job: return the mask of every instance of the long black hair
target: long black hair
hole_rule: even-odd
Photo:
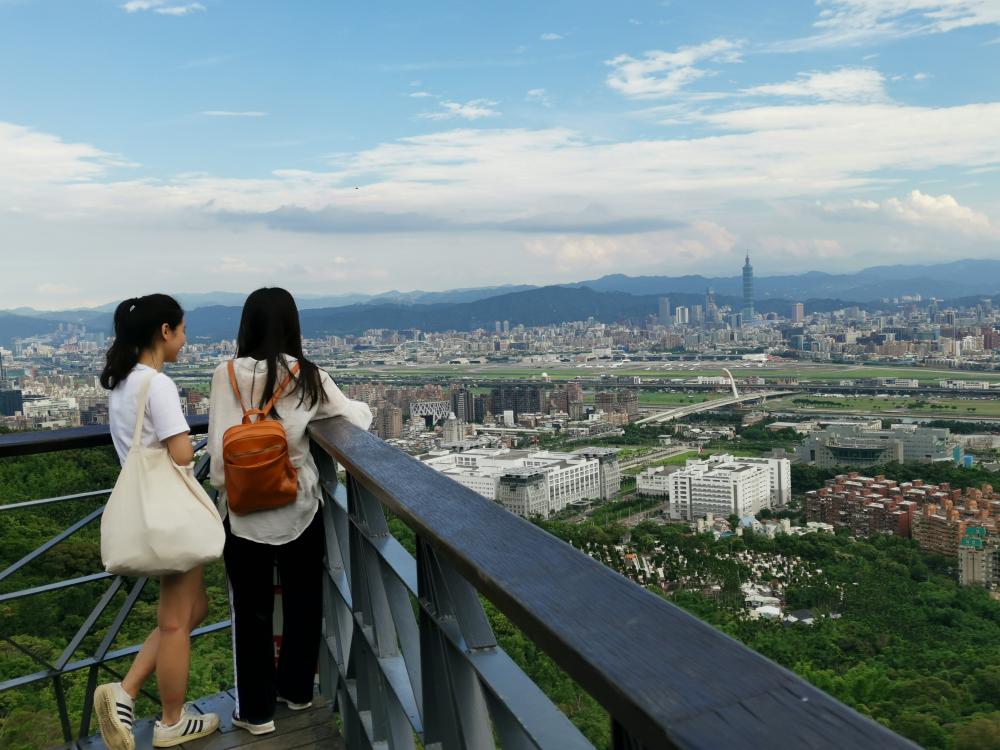
[[[299,406],[305,405],[311,409],[315,404],[326,400],[326,395],[322,385],[320,369],[305,357],[302,348],[302,338],[298,310],[293,297],[286,289],[275,287],[264,287],[251,293],[244,304],[237,340],[237,357],[249,357],[267,362],[267,374],[263,391],[258,408],[262,408],[270,399],[279,380],[283,381],[290,371],[283,354],[297,358],[300,370],[293,387],[288,393],[299,395]]]
[[[105,366],[100,376],[101,385],[108,390],[113,389],[125,379],[138,362],[142,350],[150,346],[165,324],[175,330],[184,319],[184,311],[175,299],[165,294],[152,294],[141,297],[127,299],[120,303],[114,312],[114,327],[115,339],[107,352]]]

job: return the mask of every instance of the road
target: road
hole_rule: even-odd
[[[693,450],[697,448],[686,444],[680,444],[655,451],[651,453],[624,460],[619,462],[620,469],[627,469],[639,465],[648,464],[660,460],[678,455]]]
[[[654,422],[659,423],[670,421],[695,413],[714,410],[747,402],[790,395],[794,393],[793,391],[763,391],[745,394],[741,396],[717,399],[660,411],[655,414],[636,421],[634,424],[641,425]]]

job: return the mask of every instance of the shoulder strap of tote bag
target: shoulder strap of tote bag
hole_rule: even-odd
[[[234,365],[234,360],[229,360],[227,367],[230,384],[239,405],[243,413],[243,420],[245,424],[249,423],[250,417],[255,415],[259,418],[266,418],[272,409],[276,401],[300,369],[298,361],[290,369],[289,374],[281,384],[277,387],[268,403],[261,409],[246,409],[243,405],[242,395],[237,382]]]
[[[152,381],[159,372],[154,372],[153,375],[147,378],[140,388],[137,398],[137,415],[130,450],[139,446],[145,414],[145,410],[148,394]]]

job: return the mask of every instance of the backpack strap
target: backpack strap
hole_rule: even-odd
[[[289,375],[285,379],[275,390],[271,398],[263,408],[257,408],[247,409],[243,407],[242,396],[236,378],[234,366],[234,360],[230,360],[227,367],[230,383],[237,400],[243,413],[243,424],[249,424],[251,416],[256,416],[260,419],[267,417],[277,400],[299,370],[299,364],[297,361],[290,369]]]
[[[245,417],[247,416],[247,410],[243,408],[242,396],[236,378],[234,366],[234,360],[229,360],[227,364],[228,374],[230,384],[239,405]]]
[[[292,379],[299,371],[300,367],[298,361],[289,369],[289,374],[281,384],[275,390],[271,398],[261,411],[262,418],[266,418],[272,409],[275,403],[282,394],[285,388],[290,384]]]

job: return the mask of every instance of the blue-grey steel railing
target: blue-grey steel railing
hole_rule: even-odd
[[[339,418],[316,423],[310,428],[326,501],[323,508],[327,542],[321,691],[336,702],[349,748],[488,748],[589,749],[587,740],[498,646],[480,599],[489,600],[609,711],[614,748],[841,748],[914,748],[912,744],[838,702],[789,672],[520,518]],[[71,735],[60,677],[72,670],[91,669],[89,697],[99,669],[139,648],[108,650],[143,585],[136,581],[95,655],[77,662],[67,661],[90,629],[76,635],[61,659],[34,674],[0,683],[0,691],[43,680],[52,680],[67,736]],[[60,442],[58,433],[42,433],[37,444],[28,435],[0,436],[0,456],[109,443],[106,429],[89,428]],[[410,527],[416,538],[415,558],[389,531],[385,509]],[[3,596],[16,598],[108,577],[98,573]],[[87,620],[91,627],[125,583],[116,577]],[[23,507],[101,494],[87,494],[18,504]],[[338,467],[346,471],[347,483],[337,482]],[[89,703],[81,732],[89,729]],[[200,631],[227,627],[219,622]]]
[[[56,660],[49,662],[19,645],[10,634],[2,633],[0,638],[37,663],[41,669],[31,673],[0,681],[0,693],[47,681],[52,683],[62,735],[67,745],[90,735],[93,718],[93,696],[101,669],[120,680],[122,675],[111,666],[114,661],[137,654],[142,644],[115,649],[110,649],[148,582],[147,578],[128,580],[103,571],[0,594],[1,604],[111,578],[110,583]],[[16,433],[0,436],[0,458],[72,449],[110,445],[110,436],[106,427],[85,427],[76,429],[35,433]],[[103,512],[102,506],[87,514],[0,572],[0,584],[24,569],[47,552],[99,519]],[[106,497],[112,490],[108,489],[0,505],[0,523],[9,512],[28,509],[44,509],[57,504],[67,504]],[[71,711],[67,701],[64,676],[86,669],[88,675],[78,730],[74,730]],[[94,633],[99,620],[111,607],[119,593],[128,590],[126,595],[93,653],[81,659],[72,659],[86,638]],[[191,637],[198,637],[229,628],[227,620],[196,628]],[[199,458],[195,471],[201,481],[207,477],[209,457],[206,453]],[[198,434],[207,431],[207,418],[191,419],[192,432]],[[206,446],[203,439],[196,447],[200,450]],[[143,691],[147,697],[157,700],[153,694]]]
[[[611,715],[613,748],[911,748],[916,746],[844,705],[784,669],[526,521],[340,418],[315,423],[310,430],[328,499],[324,509],[329,546],[323,691],[337,699],[349,748],[413,748],[415,734],[426,747],[459,748],[501,747],[556,749],[591,746],[499,647],[479,599],[489,600],[600,703]],[[389,533],[383,507],[405,523],[416,535],[416,560]],[[335,483],[337,463],[347,472],[346,490]]]

